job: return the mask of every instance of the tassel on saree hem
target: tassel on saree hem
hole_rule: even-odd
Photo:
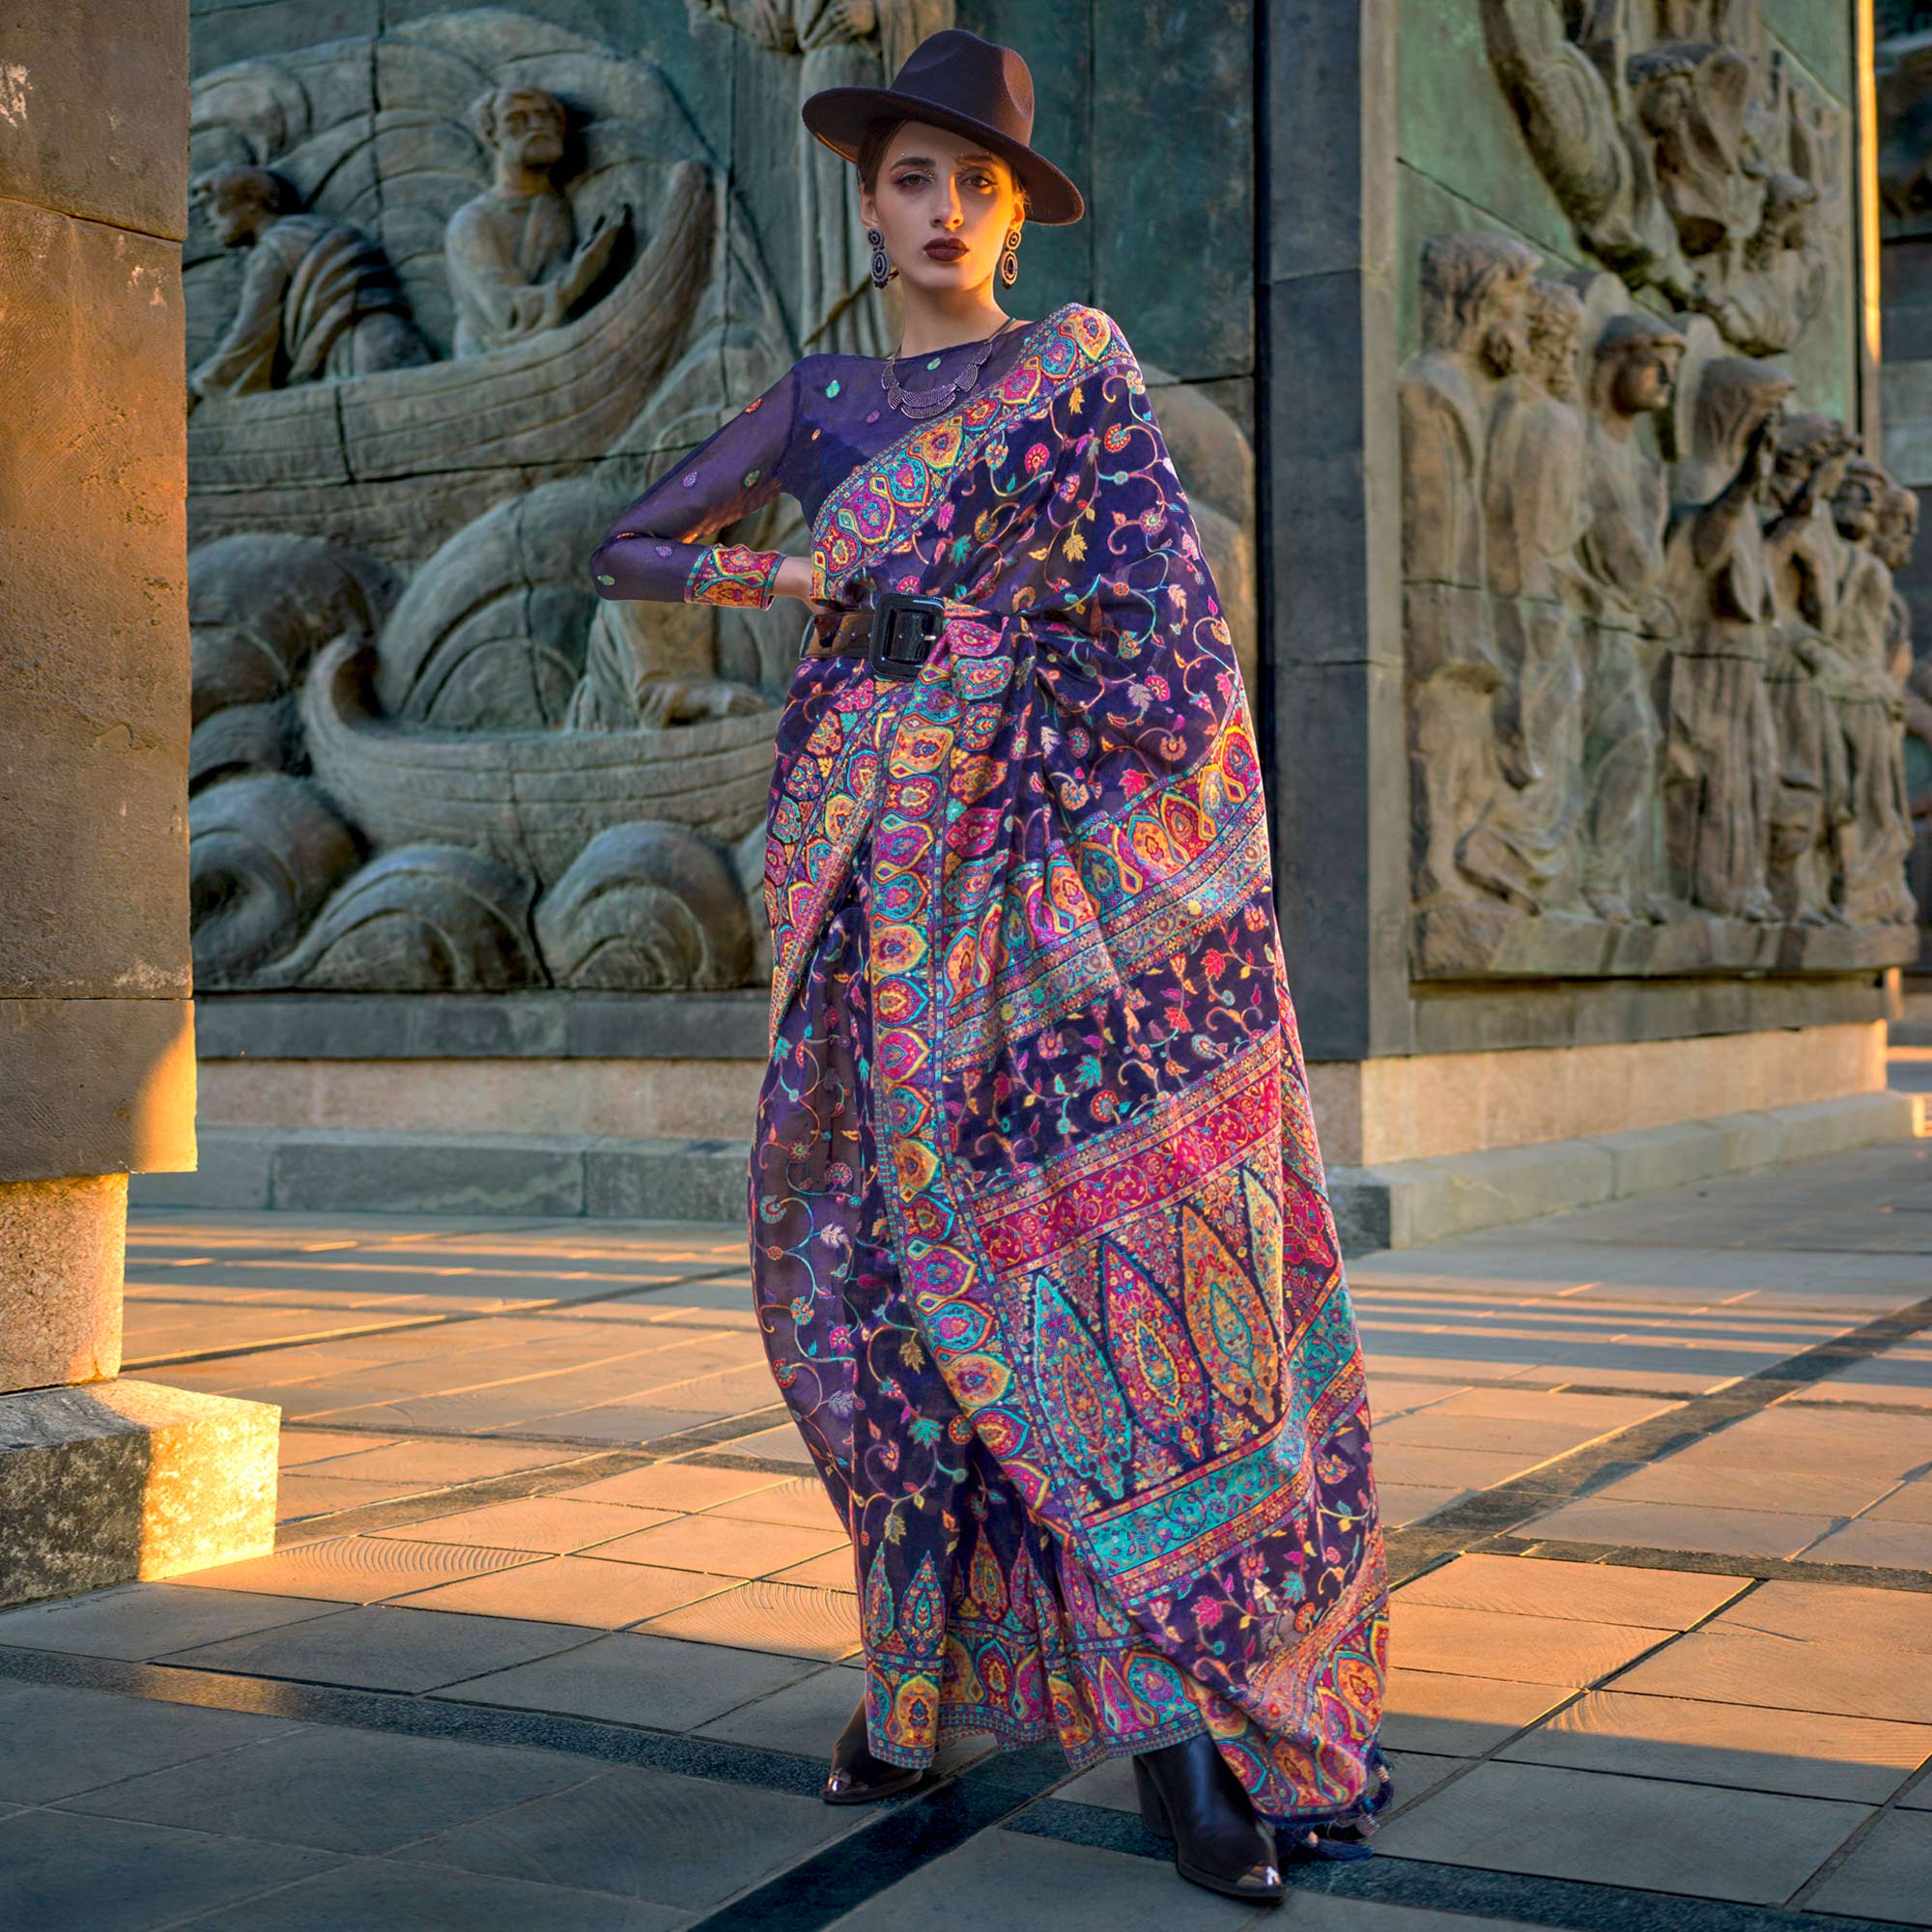
[[[1285,1857],[1329,1861],[1359,1861],[1375,1855],[1367,1841],[1378,1829],[1393,1798],[1393,1776],[1378,1749],[1372,1763],[1373,1790],[1344,1811],[1288,1818],[1267,1816]]]

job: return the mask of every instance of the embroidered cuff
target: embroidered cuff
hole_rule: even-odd
[[[728,606],[767,608],[774,601],[776,578],[783,558],[781,553],[760,553],[742,545],[722,545],[703,549],[695,561],[683,594],[686,602]]]

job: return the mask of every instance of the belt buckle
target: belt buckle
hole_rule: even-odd
[[[895,592],[877,597],[867,649],[867,667],[873,675],[895,681],[912,682],[930,656],[945,618],[944,601]]]

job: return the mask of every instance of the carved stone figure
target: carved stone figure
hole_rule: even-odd
[[[1751,354],[1779,354],[1793,346],[1807,320],[1817,314],[1826,299],[1833,237],[1820,213],[1821,194],[1815,184],[1781,169],[1767,184],[1760,226],[1744,243],[1743,260],[1750,271],[1709,298],[1708,306],[1727,339]]]
[[[1759,510],[1771,478],[1789,377],[1773,364],[1718,356],[1703,364],[1690,412],[1691,448],[1673,477],[1673,520],[1668,541],[1666,582],[1680,623],[1667,672],[1663,792],[1666,854],[1671,894],[1702,909],[1758,923],[1776,920],[1765,874],[1776,745],[1765,683],[1772,616]]]
[[[1689,0],[1639,11],[1609,0],[1482,0],[1486,43],[1496,77],[1517,111],[1531,152],[1586,246],[1635,288],[1657,288],[1680,307],[1711,315],[1727,341],[1751,354],[1779,354],[1793,347],[1826,300],[1832,262],[1845,217],[1836,109],[1807,105],[1789,71],[1769,48],[1755,0]]]
[[[1485,39],[1492,67],[1522,122],[1532,153],[1585,243],[1636,286],[1655,281],[1677,248],[1668,213],[1659,196],[1648,138],[1636,127],[1625,72],[1621,34],[1606,44],[1573,42],[1563,10],[1551,0],[1482,0]]]
[[[954,0],[689,0],[694,17],[707,17],[739,29],[771,53],[798,58],[800,99],[824,88],[878,85],[895,74],[910,50],[930,34],[954,25]],[[870,298],[869,253],[859,220],[852,167],[796,124],[797,227],[801,257],[797,296],[798,336],[803,352],[882,355],[890,348],[877,302]]]
[[[452,214],[445,233],[445,252],[456,317],[455,352],[459,358],[515,343],[567,321],[603,274],[629,223],[629,209],[607,210],[580,247],[569,202],[551,180],[564,154],[567,119],[563,103],[542,89],[520,85],[491,91],[474,105],[475,128],[496,160],[494,185]]]
[[[1425,242],[1422,261],[1421,349],[1403,368],[1399,391],[1403,440],[1405,625],[1417,901],[1464,898],[1504,888],[1515,867],[1511,854],[1498,854],[1479,822],[1501,779],[1492,710],[1502,677],[1488,595],[1484,477],[1489,411],[1499,384],[1527,357],[1523,311],[1539,257],[1510,237],[1462,233]]]
[[[583,675],[572,697],[567,725],[580,730],[655,729],[701,719],[748,715],[767,709],[767,700],[752,686],[718,676],[714,613],[701,607],[659,606],[639,600],[601,600],[591,619]]]
[[[1768,493],[1778,514],[1766,526],[1764,545],[1775,618],[1766,682],[1778,740],[1767,877],[1781,916],[1803,926],[1829,923],[1840,919],[1833,903],[1833,854],[1850,810],[1846,767],[1833,714],[1833,695],[1845,682],[1836,648],[1842,546],[1833,528],[1829,506],[1856,441],[1840,420],[1808,412],[1785,417]]]
[[[1918,907],[1932,905],[1932,648],[1921,655],[1915,654],[1911,611],[1894,582],[1889,637],[1892,668],[1901,689],[1908,801],[1916,841],[1910,865],[1911,887]],[[1918,526],[1919,500],[1916,492],[1893,484],[1881,508],[1876,540],[1880,555],[1893,573],[1901,572],[1910,564]]]
[[[1669,42],[1629,57],[1627,68],[1636,121],[1650,140],[1652,166],[1660,196],[1686,254],[1698,257],[1718,250],[1731,236],[1753,233],[1763,205],[1763,185],[1747,169],[1747,119],[1754,80],[1749,63],[1739,49],[1720,43]]]
[[[382,244],[353,226],[321,213],[303,210],[296,188],[281,176],[268,169],[242,167],[199,177],[194,191],[223,245],[250,250],[239,307],[217,348],[187,379],[192,397],[232,396],[407,367],[432,359],[410,316],[408,304]]]
[[[1838,891],[1842,915],[1852,923],[1909,923],[1917,912],[1904,881],[1904,865],[1912,840],[1902,733],[1903,698],[1894,668],[1894,590],[1890,571],[1879,552],[1879,519],[1890,481],[1878,464],[1861,457],[1847,465],[1831,507],[1842,544],[1842,573],[1837,585],[1837,651],[1844,669],[1833,709],[1843,750],[1849,800],[1839,839]]]
[[[1668,410],[1685,346],[1680,330],[1639,311],[1611,314],[1586,349],[1588,522],[1578,554],[1596,593],[1586,637],[1582,764],[1587,790],[1581,883],[1590,909],[1612,923],[1665,918],[1658,784],[1659,724],[1652,690],[1662,644],[1675,631],[1675,615],[1662,596],[1669,497],[1665,468],[1638,440],[1636,425]]]
[[[1495,730],[1503,782],[1489,802],[1475,840],[1491,885],[1523,911],[1541,911],[1576,897],[1572,845],[1582,808],[1581,724],[1582,670],[1577,648],[1577,608],[1583,592],[1575,554],[1589,515],[1582,478],[1586,432],[1577,402],[1576,366],[1583,305],[1573,288],[1538,279],[1529,288],[1525,307],[1527,353],[1523,370],[1502,383],[1491,415],[1484,465],[1487,568],[1502,679],[1495,700]]]

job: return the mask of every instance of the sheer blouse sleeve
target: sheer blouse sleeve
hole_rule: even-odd
[[[782,554],[754,551],[744,545],[713,545],[705,540],[772,500],[780,491],[780,469],[792,431],[799,388],[794,369],[731,418],[677,468],[647,490],[613,524],[590,561],[595,587],[602,598],[769,607]]]

